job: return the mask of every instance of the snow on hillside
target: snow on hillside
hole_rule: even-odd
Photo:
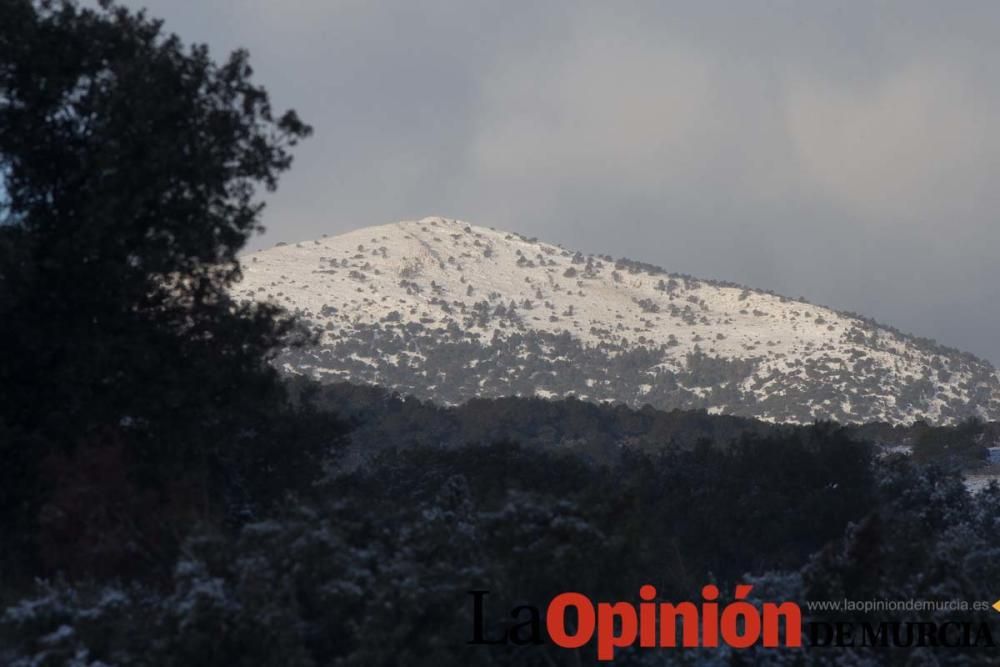
[[[237,297],[274,301],[311,321],[323,331],[320,347],[290,351],[279,360],[285,370],[330,380],[374,382],[449,404],[479,395],[534,394],[545,397],[566,396],[667,408],[684,406],[793,422],[828,417],[846,421],[926,419],[945,422],[971,415],[1000,417],[1000,375],[986,362],[851,315],[761,291],[669,273],[650,265],[575,252],[522,236],[441,218],[427,218],[362,229],[321,240],[278,246],[242,257],[245,279],[236,288]]]

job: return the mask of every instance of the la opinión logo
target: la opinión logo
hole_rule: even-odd
[[[687,648],[728,646],[739,649],[760,645],[771,648],[801,646],[802,615],[799,605],[793,602],[764,602],[760,608],[747,601],[752,589],[751,585],[742,584],[735,587],[734,600],[721,605],[719,588],[711,584],[702,587],[702,601],[656,602],[657,590],[648,583],[639,589],[639,603],[595,601],[580,592],[565,592],[555,596],[546,607],[544,629],[549,641],[563,648],[578,649],[596,640],[597,658],[602,661],[613,660],[616,649],[634,646],[647,649],[683,647]],[[533,605],[521,605],[510,610],[511,621],[499,633],[489,634],[484,621],[487,590],[468,591],[473,599],[473,636],[469,644],[535,644],[544,642],[541,611]]]

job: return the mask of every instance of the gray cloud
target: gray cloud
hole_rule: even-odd
[[[993,69],[999,55],[1000,4],[988,2],[755,3],[389,2],[302,0],[158,0],[142,3],[187,40],[208,42],[217,53],[244,45],[277,103],[295,107],[316,129],[265,215],[269,232],[255,247],[434,213],[518,231],[576,248],[636,258],[695,275],[733,280],[872,316],[912,332],[1000,361],[1000,226],[993,220],[1000,201],[995,181],[1000,165],[1000,94]]]

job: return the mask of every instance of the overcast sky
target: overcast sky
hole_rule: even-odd
[[[574,249],[630,257],[701,277],[730,280],[852,311],[1000,362],[1000,185],[1000,78],[1000,2],[559,2],[308,0],[140,0],[124,4],[145,7],[188,41],[207,42],[219,56],[237,46],[249,49],[257,75],[279,107],[294,107],[315,129],[266,211],[267,233],[254,248],[426,215],[440,215],[524,233]]]

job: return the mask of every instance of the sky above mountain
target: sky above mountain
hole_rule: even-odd
[[[146,6],[188,41],[207,42],[217,55],[237,47],[249,48],[258,76],[279,106],[293,106],[315,128],[264,216],[270,231],[251,246],[257,248],[398,220],[438,214],[523,233],[577,249],[653,262],[673,271],[743,283],[861,313],[1000,362],[1000,226],[999,222],[1000,94],[994,67],[1000,59],[1000,4],[991,2],[747,3],[450,2],[287,0],[129,0],[127,6]]]

